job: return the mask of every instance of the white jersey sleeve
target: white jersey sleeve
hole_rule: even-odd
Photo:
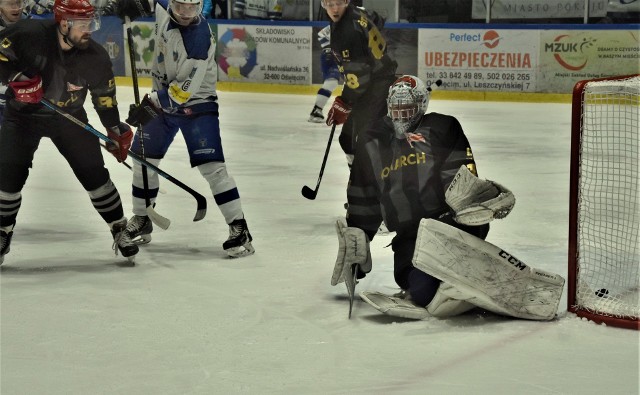
[[[156,36],[158,40],[154,53],[156,58],[152,66],[153,89],[158,91],[160,98],[166,92],[170,103],[163,103],[163,110],[171,110],[171,107],[181,107],[190,106],[213,100],[216,96],[217,66],[215,59],[215,48],[216,44],[206,19],[199,17],[198,23],[183,27],[172,21],[168,12],[159,1],[156,7]]]

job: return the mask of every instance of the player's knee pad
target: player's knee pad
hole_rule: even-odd
[[[197,167],[202,176],[211,184],[216,183],[228,177],[228,174],[226,168],[226,164],[223,162],[210,162],[197,166]]]
[[[142,188],[144,187],[143,169],[142,165],[136,162],[132,167],[133,171],[133,184],[135,187]],[[147,186],[149,190],[155,190],[159,189],[159,177],[157,173],[151,169],[147,168]],[[159,168],[160,159],[155,159],[147,158],[146,160],[151,164]]]
[[[331,96],[332,92],[337,88],[338,84],[338,80],[333,78],[330,78],[323,81],[322,89],[329,92],[329,96]]]
[[[226,166],[224,162],[210,162],[197,166],[197,167],[203,177],[207,180],[214,195],[214,197],[218,194],[234,189],[236,186],[234,179],[228,174]]]

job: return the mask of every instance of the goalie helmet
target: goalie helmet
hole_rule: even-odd
[[[169,7],[174,17],[179,19],[176,21],[181,24],[180,18],[185,19],[191,19],[195,18],[202,13],[203,9],[203,0],[170,0]]]
[[[390,117],[393,123],[396,137],[402,139],[406,138],[406,133],[418,124],[421,118],[427,110],[430,94],[424,82],[417,77],[409,75],[404,75],[399,78],[390,86],[387,99],[388,116]]]

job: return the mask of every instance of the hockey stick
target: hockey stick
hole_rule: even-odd
[[[128,163],[123,161],[122,164],[130,170],[133,171],[133,168]],[[159,193],[164,194],[166,194],[166,190],[162,189],[164,188],[159,188]],[[101,143],[101,147],[108,151],[108,150],[105,144]]]
[[[431,92],[436,89],[442,85],[442,81],[443,80],[439,79],[434,82],[428,87],[427,86],[427,91],[430,92]]]
[[[149,192],[147,167],[142,166],[143,190],[144,197],[147,216],[151,219],[152,222],[164,230],[168,229],[170,223],[169,219],[157,213],[150,201]],[[125,19],[127,39],[131,68],[135,105],[139,106],[140,102],[140,98],[136,65],[135,60],[135,51],[131,27],[130,19],[127,15]],[[140,125],[137,131],[140,147],[140,155],[142,159],[145,159],[144,139],[143,127]]]
[[[196,199],[197,205],[197,210],[195,215],[193,221],[198,221],[204,218],[206,214],[207,206],[206,198],[183,183],[146,160],[136,153],[130,150],[129,149],[128,154],[133,160],[154,171],[161,176],[192,195]],[[66,112],[56,105],[43,98],[40,103],[64,117],[70,121],[86,130],[105,142],[113,142],[110,138],[90,125],[84,123]]]
[[[309,187],[305,185],[302,189],[301,192],[304,197],[308,199],[313,200],[316,198],[319,188],[327,160],[333,138],[335,130],[337,125],[334,123],[331,130],[326,150],[324,156],[322,164],[320,170],[315,190],[313,190]]]

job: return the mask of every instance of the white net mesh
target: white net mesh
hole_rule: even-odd
[[[639,248],[640,212],[639,151],[640,79],[638,76],[622,80],[589,82],[585,85],[581,122],[582,134],[579,159],[578,213],[578,252],[576,304],[579,308],[602,315],[620,318],[640,317],[640,265]]]

